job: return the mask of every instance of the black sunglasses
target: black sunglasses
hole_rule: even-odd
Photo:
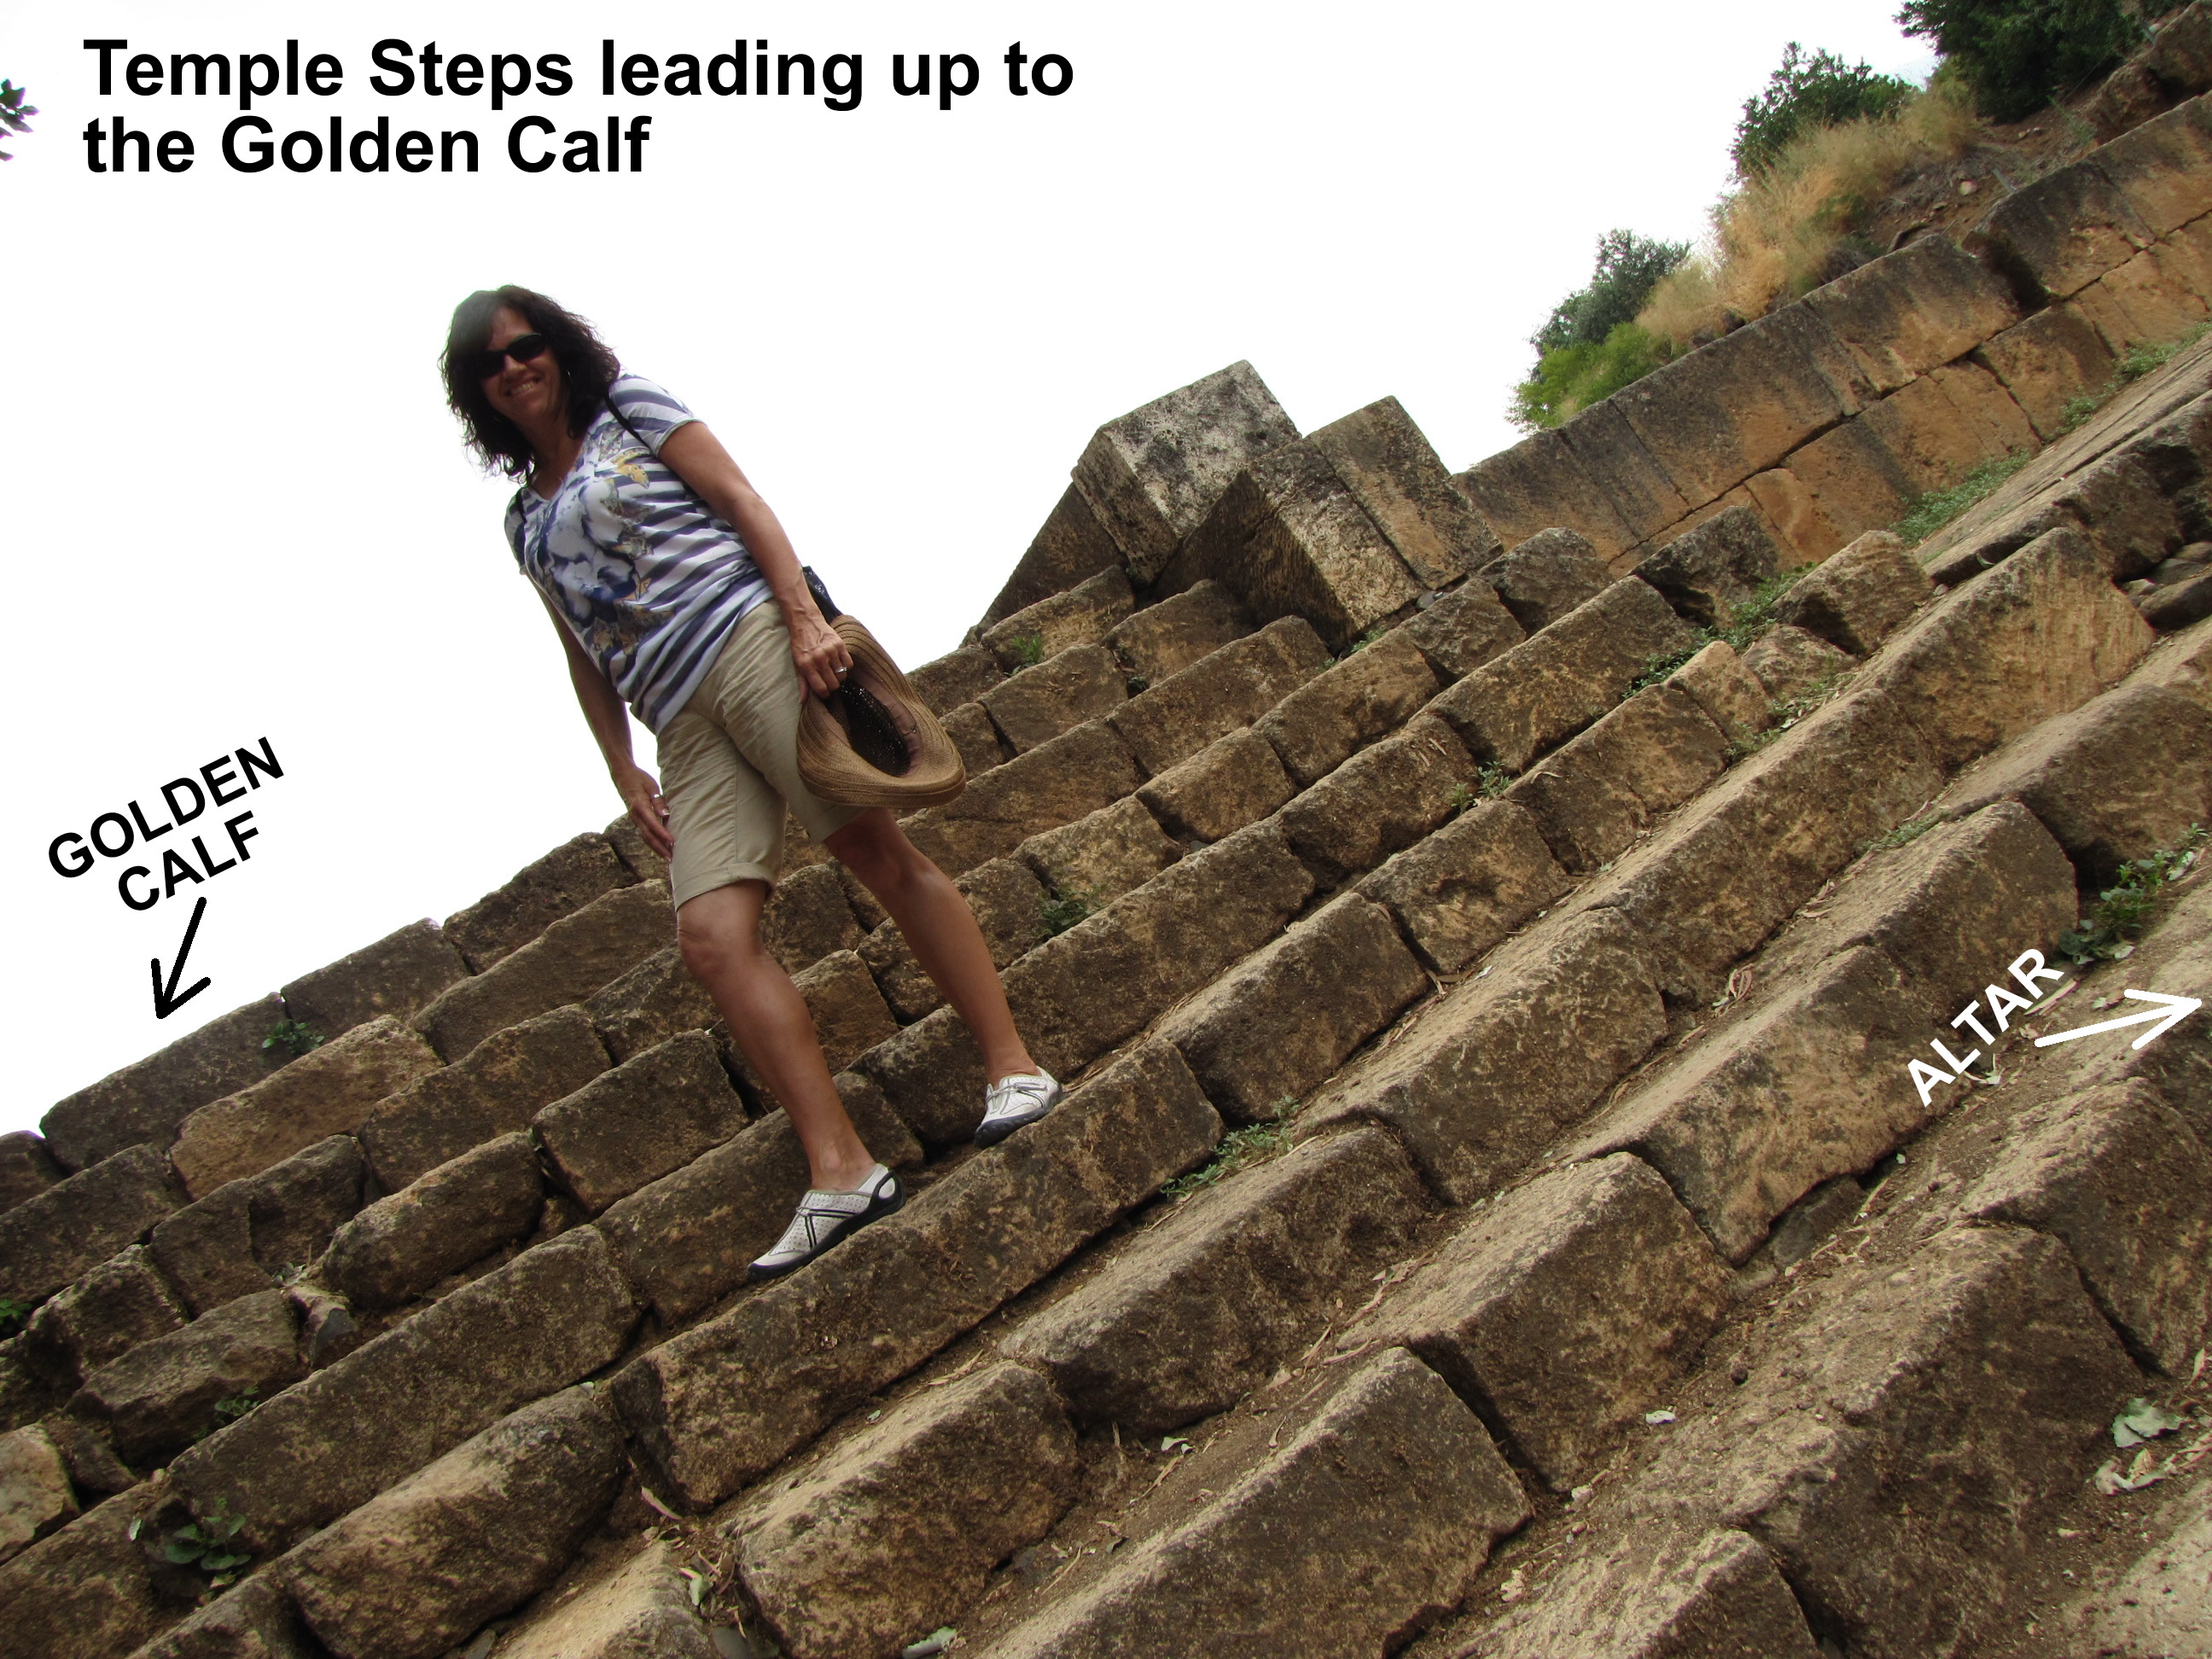
[[[549,349],[550,342],[542,333],[532,331],[514,337],[501,348],[483,349],[474,355],[471,363],[476,378],[481,380],[502,373],[504,359],[510,358],[520,363],[532,361]]]

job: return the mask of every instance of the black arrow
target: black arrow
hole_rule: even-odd
[[[211,980],[204,976],[180,994],[175,994],[175,988],[208,902],[203,896],[198,901],[165,987],[161,963],[157,957],[150,961],[155,1010],[157,1019],[165,1019],[210,985]]]

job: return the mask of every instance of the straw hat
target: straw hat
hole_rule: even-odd
[[[830,804],[903,811],[949,803],[964,789],[966,771],[957,750],[939,720],[915,692],[906,677],[865,627],[850,615],[838,615],[830,624],[847,645],[854,663],[841,688],[826,698],[809,694],[802,705],[798,737],[798,764],[807,786],[818,798]]]

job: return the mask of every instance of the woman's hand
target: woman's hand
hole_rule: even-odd
[[[674,842],[667,823],[667,811],[653,775],[634,765],[617,778],[617,787],[633,820],[653,851],[665,860],[672,855]]]
[[[812,694],[824,697],[838,688],[851,664],[850,652],[841,636],[823,621],[811,597],[789,608],[797,614],[787,615],[793,658],[800,677]]]

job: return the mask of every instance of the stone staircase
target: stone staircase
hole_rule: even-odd
[[[0,1603],[15,1650],[34,1656],[890,1656],[946,1625],[989,1654],[1916,1654],[1994,1650],[2029,1583],[2058,1593],[2051,1542],[2130,1396],[2185,1399],[2208,1331],[2212,1069],[2198,1018],[2141,1054],[1984,1042],[2002,1085],[1913,1079],[1959,1005],[2055,962],[2085,891],[2212,817],[2212,578],[2193,573],[2212,530],[2212,345],[2187,349],[2078,420],[2126,351],[2211,315],[2212,110],[2186,100],[1998,204],[1969,247],[1923,238],[1455,479],[1389,398],[1302,438],[1243,363],[1111,422],[969,641],[913,677],[962,746],[970,787],[906,828],[969,895],[1032,1049],[1072,1087],[1060,1112],[980,1154],[981,1059],[871,896],[798,834],[763,926],[808,1000],[848,1108],[914,1201],[787,1280],[744,1283],[805,1178],[795,1135],[677,958],[661,867],[623,823],[567,843],[445,925],[408,927],[57,1103],[37,1135],[0,1140],[0,1293],[30,1313],[0,1350]],[[2200,991],[2209,910],[2191,886],[2131,957],[2081,977]],[[1915,550],[1883,531],[1914,494],[2018,450],[2037,452],[2002,490]],[[262,1042],[280,1018],[328,1039],[295,1059]]]

